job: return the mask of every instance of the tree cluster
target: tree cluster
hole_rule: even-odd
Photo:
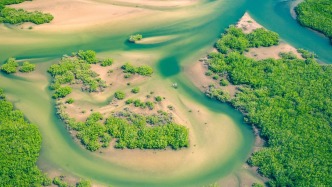
[[[41,136],[38,130],[37,126],[29,123],[25,120],[22,112],[14,109],[12,104],[6,100],[2,90],[0,88],[0,160],[0,186],[39,186],[49,184],[49,179],[37,168],[36,164],[41,146]]]
[[[238,51],[236,52],[242,53],[246,51],[251,47],[262,47],[260,46],[267,47],[273,45],[277,45],[279,42],[279,37],[277,33],[270,31],[267,30],[263,28],[259,28],[248,34],[243,33],[241,29],[236,27],[232,25],[226,31],[218,41],[217,40],[216,46],[219,51],[224,54],[228,53],[232,51]]]
[[[26,11],[22,9],[17,9],[6,7],[4,6],[6,5],[17,4],[25,1],[27,0],[2,0],[0,3],[0,23],[21,24],[19,23],[30,22],[37,24],[39,24],[48,23],[52,21],[54,17],[50,14],[46,13],[47,14],[38,11],[30,12]]]
[[[139,99],[129,99],[124,102],[128,105],[131,104],[132,104],[136,107],[139,107],[143,109],[148,108],[151,110],[155,109],[154,108],[154,103],[150,101],[148,101],[144,102]]]
[[[151,76],[153,74],[153,70],[152,67],[148,66],[149,65],[144,65],[136,67],[129,63],[124,64],[121,68],[122,68],[124,73],[134,74],[136,73],[143,76]]]
[[[47,71],[52,75],[53,79],[52,83],[50,87],[51,89],[56,90],[60,89],[61,85],[68,84],[66,85],[82,84],[81,90],[86,91],[93,92],[102,91],[106,86],[106,82],[97,77],[98,75],[97,73],[91,70],[90,64],[100,62],[102,61],[97,60],[94,51],[89,50],[87,51],[79,51],[78,53],[74,53],[74,55],[70,57],[66,56],[61,59],[60,63],[52,65]]]
[[[330,0],[305,0],[305,1],[301,3],[295,8],[295,12],[297,13],[297,19],[302,25],[321,32],[331,39],[332,42],[332,1]]]
[[[260,129],[260,134],[266,141],[266,147],[254,153],[248,162],[252,165],[259,167],[259,172],[270,179],[269,186],[329,186],[332,182],[332,159],[331,155],[332,135],[331,123],[332,119],[332,67],[328,65],[323,66],[318,64],[312,57],[312,55],[306,55],[308,58],[301,60],[289,53],[281,54],[282,59],[266,59],[257,61],[253,59],[245,57],[241,48],[234,48],[230,45],[226,45],[226,47],[233,50],[224,51],[219,49],[221,53],[210,55],[210,64],[209,68],[213,71],[226,73],[230,83],[237,85],[241,85],[240,89],[235,98],[230,100],[231,104],[239,110],[243,112],[246,121],[250,124],[254,125]],[[243,40],[243,34],[231,35],[239,40]],[[228,30],[223,37],[229,35]]]
[[[1,67],[0,65],[0,70],[8,74],[15,73],[17,72],[17,68],[19,68],[19,71],[23,73],[27,73],[31,72],[35,70],[36,65],[26,61],[27,62],[22,62],[24,63],[20,66],[18,62],[17,62],[15,58],[9,58]]]
[[[107,129],[111,136],[118,139],[115,147],[123,149],[123,148],[136,149],[134,148],[147,149],[164,149],[169,146],[174,149],[178,149],[182,147],[188,147],[189,145],[188,129],[183,126],[178,125],[173,123],[165,124],[161,125],[147,126],[146,118],[143,116],[137,115],[129,119],[128,118],[114,117],[113,116],[106,119],[105,125]]]

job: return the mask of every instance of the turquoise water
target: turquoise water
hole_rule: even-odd
[[[183,67],[189,66],[200,58],[206,55],[225,28],[234,23],[247,11],[261,24],[269,29],[279,33],[282,39],[297,47],[304,48],[318,54],[320,60],[325,63],[332,63],[331,53],[332,49],[328,39],[308,29],[302,27],[291,17],[289,8],[291,1],[261,0],[237,0],[233,1],[206,1],[199,6],[203,8],[209,8],[210,12],[195,19],[180,19],[176,22],[157,26],[153,25],[119,33],[109,32],[98,32],[67,34],[55,34],[51,35],[17,30],[12,30],[14,36],[25,38],[43,38],[45,42],[37,42],[27,45],[17,43],[4,45],[0,43],[0,61],[3,61],[9,57],[14,56],[20,59],[29,59],[38,65],[37,73],[42,78],[32,80],[28,78],[23,78],[13,75],[0,74],[0,87],[4,88],[9,96],[9,100],[13,101],[16,107],[23,110],[29,120],[38,125],[43,137],[43,142],[39,165],[42,169],[47,170],[53,168],[65,174],[88,178],[99,183],[120,186],[199,186],[216,181],[238,170],[248,157],[252,149],[254,138],[252,131],[243,121],[243,116],[238,112],[226,104],[221,104],[209,99],[194,86],[183,73]],[[46,70],[51,64],[57,62],[63,54],[68,54],[81,49],[92,49],[98,52],[131,51],[136,51],[144,53],[161,53],[160,57],[154,65],[156,69],[156,76],[168,82],[178,82],[179,88],[176,93],[193,101],[198,105],[206,107],[212,113],[228,116],[237,127],[239,135],[238,145],[234,149],[231,156],[224,161],[223,155],[220,155],[220,162],[212,162],[196,171],[191,171],[180,176],[147,172],[140,172],[135,168],[129,168],[105,160],[85,150],[75,143],[67,131],[64,125],[55,115],[54,103],[50,98],[50,93],[47,87],[49,79]],[[133,33],[140,33],[144,36],[152,36],[175,35],[179,37],[158,44],[140,44],[136,45],[126,42],[129,35]],[[3,30],[0,30],[0,37],[12,36]],[[201,9],[196,7],[197,11]],[[222,149],[217,147],[213,149]]]

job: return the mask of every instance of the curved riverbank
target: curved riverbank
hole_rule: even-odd
[[[8,76],[1,75],[0,83],[5,88],[10,100],[16,102],[16,107],[23,110],[29,120],[39,125],[43,138],[43,142],[39,166],[45,171],[54,171],[79,177],[91,178],[95,183],[110,184],[121,186],[142,186],[159,184],[177,186],[183,186],[202,185],[220,180],[240,181],[231,184],[241,184],[241,179],[237,179],[243,172],[243,164],[251,151],[254,137],[251,129],[243,123],[241,114],[227,105],[221,105],[205,97],[183,74],[183,68],[206,54],[210,50],[224,28],[234,23],[242,16],[246,9],[263,25],[279,33],[283,39],[298,47],[309,49],[317,53],[324,62],[331,62],[328,48],[324,48],[324,39],[317,37],[313,32],[301,33],[305,29],[299,26],[290,16],[288,4],[271,0],[259,1],[250,0],[249,2],[240,0],[231,2],[221,1],[213,1],[203,4],[199,7],[192,6],[184,10],[189,14],[182,14],[181,11],[169,20],[167,16],[157,17],[145,17],[144,24],[139,24],[134,21],[117,24],[113,27],[106,25],[100,25],[74,33],[62,31],[57,33],[38,30],[27,31],[1,26],[0,33],[1,44],[0,48],[4,55],[0,57],[1,62],[12,55],[21,59],[29,59],[37,65],[36,77],[22,78],[14,75]],[[161,157],[162,153],[156,153],[137,150],[132,151],[142,156],[137,160],[130,151],[118,152],[114,151],[115,158],[101,154],[93,154],[83,149],[75,143],[67,132],[63,123],[57,119],[48,88],[49,78],[46,71],[51,64],[57,62],[63,54],[69,54],[80,49],[94,49],[101,55],[114,57],[116,60],[123,61],[141,62],[149,59],[157,71],[156,81],[150,87],[157,87],[168,95],[172,95],[171,99],[178,103],[178,107],[193,125],[193,131],[199,144],[195,147],[186,151],[177,163],[181,163],[179,171],[175,167],[156,169],[140,169],[140,162],[146,155],[150,158]],[[132,33],[140,33],[148,37],[170,35],[177,34],[178,38],[159,43],[138,45],[125,42]],[[164,154],[166,161],[168,155],[178,156],[176,152],[169,151]],[[179,85],[177,91],[170,86],[175,82]],[[20,44],[27,41],[28,48]],[[205,114],[205,118],[201,120],[201,113]],[[197,164],[186,162],[187,158],[191,161]],[[165,10],[169,14],[174,12]],[[160,166],[167,166],[166,162]]]

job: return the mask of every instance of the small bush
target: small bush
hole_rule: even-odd
[[[162,101],[162,97],[160,96],[156,96],[155,99],[155,101],[160,102]]]
[[[113,59],[109,58],[110,59],[104,59],[106,60],[102,61],[100,65],[104,67],[109,66],[111,66],[113,63]]]
[[[70,98],[66,100],[67,105],[68,104],[70,104],[74,103],[74,99],[72,98]]]
[[[68,86],[63,86],[65,87],[61,87],[57,89],[53,95],[53,98],[62,98],[66,96],[72,92],[72,88]]]
[[[119,91],[115,92],[115,96],[114,94],[115,98],[116,98],[120,100],[124,99],[125,97],[125,93],[122,91]]]
[[[22,66],[23,67],[20,67],[19,71],[25,73],[31,72],[35,70],[36,65],[32,64],[29,62],[24,62]]]
[[[132,89],[131,92],[135,94],[138,93],[139,93],[140,89],[139,87],[136,87]]]
[[[129,37],[129,41],[133,43],[135,43],[135,42],[140,40],[144,37],[140,34],[134,34],[136,35],[132,35]]]
[[[5,64],[4,64],[0,67],[1,71],[2,71],[8,74],[15,73],[17,72],[17,68],[19,65],[16,60],[15,58],[9,58],[6,62]]]

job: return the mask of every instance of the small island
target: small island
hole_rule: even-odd
[[[134,34],[136,35],[132,35],[129,37],[129,41],[133,43],[135,43],[141,40],[142,38],[143,40],[143,36],[140,34]]]
[[[153,73],[153,69],[147,65],[135,66],[127,62],[121,66],[116,68],[110,68],[113,63],[113,59],[107,59],[101,60],[96,57],[96,52],[91,50],[83,51],[82,50],[70,56],[64,56],[60,63],[52,65],[48,71],[54,77],[50,87],[54,92],[53,97],[56,101],[57,115],[66,123],[69,130],[75,131],[75,135],[86,148],[91,151],[95,151],[102,147],[107,148],[111,142],[112,138],[117,139],[114,146],[119,149],[129,148],[130,149],[163,149],[170,147],[173,149],[178,149],[189,146],[189,133],[186,127],[176,124],[173,119],[171,112],[167,112],[162,109],[159,104],[164,99],[160,96],[154,96],[153,92],[146,92],[146,98],[139,98],[135,95],[142,92],[138,86],[140,82],[151,77]],[[90,102],[87,105],[86,96],[94,97],[98,93],[104,95],[99,97],[106,99],[109,98],[109,104],[101,107]],[[121,82],[112,82],[112,77],[115,79],[121,75]],[[125,80],[132,80],[132,83],[122,84]],[[131,90],[128,92],[123,90]]]

